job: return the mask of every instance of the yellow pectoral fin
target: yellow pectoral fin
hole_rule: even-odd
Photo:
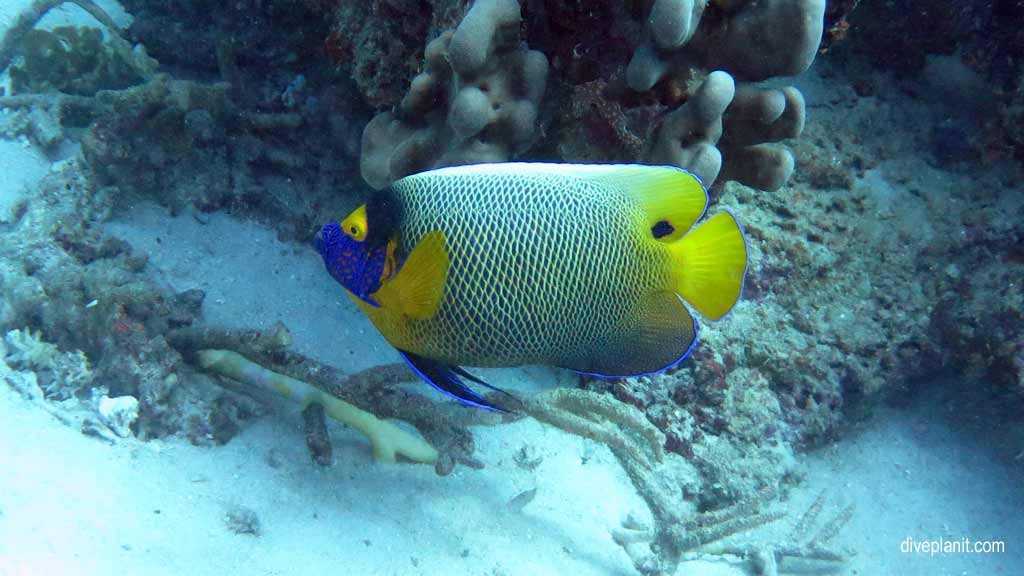
[[[432,317],[436,312],[444,294],[449,268],[449,260],[443,232],[435,231],[425,235],[409,255],[393,279],[385,283],[370,297],[384,307],[411,319],[424,319]]]
[[[697,227],[680,240],[669,245],[674,261],[676,282],[675,291],[706,317],[716,321],[724,316],[737,302],[741,294],[747,263],[746,243],[738,223],[731,213],[725,211],[717,214]]]

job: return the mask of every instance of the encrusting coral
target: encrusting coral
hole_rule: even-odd
[[[97,28],[42,30],[32,28],[49,10],[66,2],[55,0],[40,0],[25,8],[0,40],[0,70],[8,66],[13,77],[12,95],[0,96],[0,109],[15,110],[5,118],[4,127],[10,135],[23,135],[50,150],[74,132],[100,182],[114,190],[144,195],[174,210],[210,211],[230,203],[236,207],[273,206],[274,212],[290,211],[294,237],[305,233],[303,218],[320,219],[310,216],[311,208],[337,196],[338,183],[351,181],[354,167],[340,159],[354,155],[364,121],[358,110],[325,121],[326,106],[304,92],[304,76],[297,74],[283,88],[254,88],[252,76],[239,70],[240,49],[230,42],[218,47],[221,82],[178,79],[163,71],[141,43],[132,45],[111,17],[91,0],[67,0],[84,9],[106,28],[101,36]],[[318,95],[336,113],[347,103],[340,96]],[[292,173],[286,180],[267,176],[266,165]],[[326,121],[328,129],[309,129]]]
[[[19,13],[0,39],[0,70],[5,69],[10,63],[23,39],[36,24],[49,10],[66,3],[74,4],[83,9],[115,34],[121,30],[105,11],[91,0],[35,0]]]
[[[27,328],[20,330],[11,330],[4,337],[7,347],[6,362],[14,367],[35,371],[40,389],[47,399],[64,400],[81,394],[88,390],[94,380],[94,376],[85,355],[79,350],[72,352],[61,352],[56,345],[43,340],[38,332]]]
[[[14,92],[28,91],[41,92],[53,89],[66,93],[90,96],[101,90],[123,88],[140,83],[155,73],[156,61],[149,57],[141,46],[135,48],[115,34],[105,42],[101,29],[89,27],[58,27],[51,31],[36,29],[29,30],[24,37],[24,65],[12,67],[10,71]]]
[[[13,23],[0,38],[0,71],[8,67],[20,48],[25,61],[19,66],[11,66],[10,72],[13,90],[17,92],[42,92],[54,90],[67,94],[94,96],[99,90],[121,89],[144,82],[156,73],[157,62],[150,58],[141,44],[133,45],[123,38],[123,31],[103,9],[91,0],[36,0],[21,11]],[[108,30],[107,38],[99,28],[62,26],[51,30],[35,29],[35,25],[48,11],[63,4],[73,4],[86,11]]]

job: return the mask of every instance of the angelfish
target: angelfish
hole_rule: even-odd
[[[747,250],[741,227],[731,212],[721,211],[695,227],[706,211],[709,197],[699,178],[681,169],[663,166],[502,163],[443,168],[403,177],[340,221],[324,225],[317,236],[317,246],[327,268],[387,340],[427,383],[467,404],[498,411],[503,408],[470,388],[466,380],[494,389],[461,366],[496,367],[543,363],[601,377],[627,377],[656,373],[676,366],[690,354],[697,342],[698,324],[682,301],[712,321],[722,318],[740,298],[747,264]]]

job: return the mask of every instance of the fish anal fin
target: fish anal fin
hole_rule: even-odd
[[[689,356],[697,342],[698,327],[692,316],[676,294],[670,291],[657,291],[649,294],[640,301],[630,326],[625,326],[618,330],[590,357],[583,361],[582,366],[566,366],[576,371],[600,377],[613,378],[643,376],[673,368]]]

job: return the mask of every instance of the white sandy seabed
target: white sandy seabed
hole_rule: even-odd
[[[323,469],[312,464],[304,443],[300,416],[286,406],[253,424],[225,446],[202,449],[177,440],[142,443],[131,438],[112,445],[83,436],[0,383],[0,576],[141,574],[240,575],[345,574],[601,575],[634,573],[630,561],[609,535],[629,513],[645,506],[612,456],[602,447],[528,421],[474,431],[485,470],[461,469],[442,479],[426,466],[374,464],[361,437],[334,426],[335,465]],[[1024,575],[1022,480],[996,460],[984,443],[955,431],[932,404],[903,411],[881,410],[870,422],[832,446],[801,457],[806,479],[789,499],[797,510],[806,507],[822,490],[841,504],[854,503],[854,516],[837,541],[856,552],[844,574]],[[397,360],[384,341],[343,302],[307,247],[281,246],[265,228],[217,214],[203,225],[188,217],[173,218],[155,206],[140,206],[112,222],[108,229],[147,253],[161,280],[180,288],[202,287],[208,294],[205,314],[213,320],[253,326],[286,319],[302,351],[352,366]],[[33,191],[52,160],[24,142],[0,140],[0,210]],[[915,554],[900,551],[907,540],[1003,540],[1006,552],[991,554]],[[492,373],[495,382],[522,391],[522,381],[557,382],[556,372],[540,368]],[[703,560],[685,563],[679,573],[698,576],[743,574],[735,563]],[[259,518],[259,536],[229,531],[225,518],[242,506]],[[543,461],[530,472],[515,464],[511,455],[528,444]],[[537,487],[536,498],[520,511],[508,508],[510,498]],[[17,7],[6,1],[0,8],[0,25]],[[343,333],[323,319],[346,317]],[[247,238],[246,243],[212,242],[203,238]],[[263,271],[258,282],[249,282],[257,258]],[[84,18],[70,9],[50,20]]]

